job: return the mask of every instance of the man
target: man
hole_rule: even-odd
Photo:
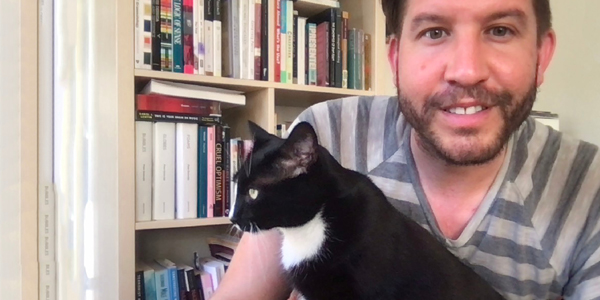
[[[298,120],[307,120],[315,126],[320,141],[345,166],[368,174],[396,207],[426,228],[453,253],[470,266],[508,299],[600,299],[600,157],[596,146],[567,137],[527,118],[555,49],[555,34],[551,27],[549,0],[381,0],[389,27],[395,35],[390,44],[389,57],[398,90],[398,98],[350,98],[315,105],[300,115]],[[279,260],[280,237],[275,230],[260,236],[244,235],[227,275],[213,299],[286,299],[290,291],[283,278]]]

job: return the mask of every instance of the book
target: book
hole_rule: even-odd
[[[197,178],[198,174],[198,125],[190,123],[176,123],[176,130],[176,203],[175,207],[176,211],[175,219],[183,219],[198,218],[197,204],[198,182]]]
[[[245,95],[241,92],[224,89],[198,85],[172,82],[160,80],[151,79],[142,90],[139,94],[159,94],[187,98],[209,100],[221,102],[222,107],[230,107],[234,106],[245,105]]]
[[[154,128],[153,143],[153,168],[152,177],[153,181],[152,206],[152,220],[171,220],[175,219],[175,123],[163,122],[155,122],[153,128]]]
[[[135,175],[136,185],[135,195],[136,209],[136,222],[149,221],[152,219],[152,180],[153,140],[153,122],[135,121],[136,128],[135,133],[136,138],[135,147],[136,154],[135,159],[136,171]]]
[[[138,94],[136,97],[136,111],[141,112],[156,112],[182,114],[186,114],[202,116],[221,116],[222,114],[220,106],[220,102],[216,101],[197,99],[179,97],[157,94]]]

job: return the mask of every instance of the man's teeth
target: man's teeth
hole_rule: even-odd
[[[462,107],[458,107],[449,109],[448,112],[455,114],[462,115],[467,114],[465,115],[469,115],[474,114],[483,110],[483,107],[481,106],[472,106],[470,107],[464,108]]]

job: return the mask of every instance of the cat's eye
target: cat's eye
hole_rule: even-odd
[[[249,189],[248,194],[249,195],[251,199],[255,199],[257,198],[259,193],[258,194],[258,190],[254,189]]]

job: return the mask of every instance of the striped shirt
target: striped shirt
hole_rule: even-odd
[[[300,121],[307,121],[313,125],[321,143],[345,167],[368,175],[385,194],[394,206],[427,229],[455,255],[472,268],[508,299],[554,299],[563,295],[568,299],[600,299],[600,156],[596,146],[564,135],[529,118],[511,137],[505,163],[487,195],[459,238],[453,240],[444,237],[437,225],[417,175],[415,164],[409,146],[410,127],[400,112],[397,97],[352,97],[324,102],[313,105],[300,114],[293,125]]]

